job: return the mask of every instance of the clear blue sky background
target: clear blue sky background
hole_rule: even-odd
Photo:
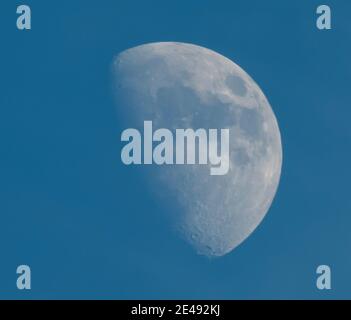
[[[316,27],[316,7],[324,1],[255,1],[251,0],[209,1],[77,1],[6,1],[0,3],[0,298],[341,298],[351,298],[351,218],[350,173],[351,153],[351,62],[351,1],[331,1],[333,30],[320,32]],[[109,67],[114,55],[130,47],[154,41],[174,41],[189,42],[210,48],[235,61],[255,79],[270,101],[280,125],[284,152],[284,161],[280,186],[272,207],[263,222],[243,244],[225,257],[210,260],[195,254],[192,249],[162,228],[157,222],[158,206],[140,181],[137,172],[122,166],[120,160],[120,130],[124,125],[116,115],[110,89]],[[16,6],[23,3],[32,5],[32,29],[29,33],[16,30]],[[27,263],[32,269],[32,289],[29,293],[16,290],[16,266]],[[332,269],[332,290],[328,292],[316,290],[316,266],[327,263]]]

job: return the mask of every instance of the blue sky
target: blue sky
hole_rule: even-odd
[[[322,32],[316,28],[316,8],[320,1],[169,1],[83,1],[47,2],[27,0],[32,9],[32,31],[26,32],[16,30],[16,1],[3,1],[0,6],[0,235],[0,298],[214,298],[230,299],[265,298],[351,298],[351,201],[350,192],[351,134],[350,123],[351,43],[350,5],[344,1],[329,1],[332,11],[332,30]],[[161,227],[158,204],[140,181],[138,171],[123,166],[120,161],[120,134],[123,123],[116,115],[111,93],[109,68],[114,55],[130,47],[154,41],[181,41],[208,47],[235,61],[252,76],[266,94],[278,119],[282,136],[284,159],[280,186],[272,206],[264,221],[246,241],[231,253],[219,259],[209,259],[196,255],[191,248]],[[315,285],[316,269],[319,264],[328,264],[332,269],[332,291],[318,291]],[[32,268],[32,291],[25,292],[16,290],[16,267],[26,263]]]

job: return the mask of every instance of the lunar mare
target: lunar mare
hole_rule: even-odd
[[[177,209],[172,211],[172,220],[178,231],[195,249],[200,254],[211,256],[221,256],[231,251],[247,238],[260,223],[271,205],[279,183],[282,161],[282,150],[279,128],[274,114],[269,103],[259,87],[244,70],[230,60],[211,50],[196,45],[172,42],[162,42],[143,45],[129,49],[116,56],[113,62],[113,88],[118,108],[124,115],[127,126],[142,128],[144,121],[152,121],[154,128],[183,129],[229,129],[230,135],[229,172],[221,177],[208,175],[209,165],[178,165],[153,168],[149,178],[159,193],[165,194],[173,199]]]

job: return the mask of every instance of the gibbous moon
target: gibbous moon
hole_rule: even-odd
[[[113,88],[118,109],[125,115],[126,128],[138,128],[142,131],[143,121],[149,120],[153,122],[154,129],[167,128],[172,131],[178,129],[230,129],[230,143],[229,170],[226,175],[210,176],[209,165],[166,165],[156,166],[148,177],[155,192],[174,199],[168,203],[173,224],[184,239],[200,254],[210,256],[221,256],[227,254],[245,240],[261,222],[270,207],[279,183],[282,161],[282,148],[279,128],[275,116],[269,103],[259,87],[249,75],[235,63],[214,51],[196,45],[172,42],[162,42],[143,45],[122,52],[113,60]],[[144,165],[146,171],[151,168]]]

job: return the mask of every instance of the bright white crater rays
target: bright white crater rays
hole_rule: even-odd
[[[271,205],[279,183],[282,161],[282,151],[280,133],[276,119],[268,101],[258,86],[247,73],[232,61],[213,51],[196,45],[171,42],[162,42],[143,45],[124,51],[115,57],[113,64],[113,83],[117,106],[127,128],[138,128],[141,132],[145,121],[152,121],[153,130],[165,128],[175,132],[179,129],[229,130],[229,150],[226,174],[220,175],[210,175],[211,160],[204,164],[152,166],[152,171],[147,178],[155,192],[172,199],[172,207],[176,208],[169,212],[171,220],[181,236],[194,247],[199,254],[210,256],[221,256],[231,251],[247,238],[260,223]]]

